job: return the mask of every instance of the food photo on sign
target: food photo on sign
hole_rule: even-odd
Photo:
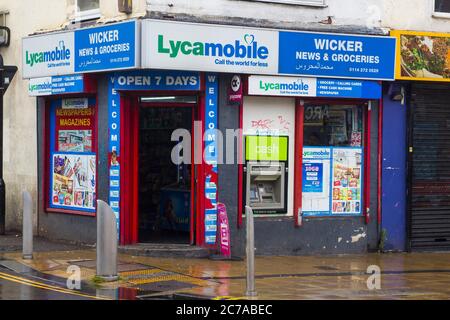
[[[413,35],[403,35],[400,37],[401,49],[401,77],[426,78],[441,78],[450,79],[450,38],[442,37],[423,36]]]

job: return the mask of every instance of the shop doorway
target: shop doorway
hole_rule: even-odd
[[[143,243],[158,243],[187,244],[192,243],[194,193],[193,188],[193,167],[192,162],[178,164],[182,158],[192,157],[193,152],[188,152],[182,149],[173,153],[175,147],[182,141],[182,137],[179,141],[171,141],[172,133],[177,129],[183,129],[192,133],[196,110],[197,100],[196,96],[187,96],[183,97],[140,97],[139,102],[139,119],[138,168],[137,172],[138,176],[138,242]]]

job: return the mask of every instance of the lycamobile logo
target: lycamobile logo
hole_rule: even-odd
[[[70,50],[65,47],[64,41],[59,41],[59,47],[55,47],[55,49],[51,51],[39,52],[30,53],[27,49],[26,54],[26,64],[32,66],[40,63],[53,62],[61,61],[70,59],[71,54]]]
[[[50,82],[43,82],[45,83],[37,84],[30,84],[29,87],[29,91],[32,92],[37,91],[41,91],[50,90],[52,87],[52,83]]]
[[[224,57],[230,58],[232,57],[236,58],[267,59],[269,52],[268,48],[265,46],[259,46],[257,41],[255,41],[254,35],[246,34],[242,43],[241,40],[237,40],[232,44],[200,42],[181,41],[171,40],[165,41],[164,36],[160,34],[158,37],[158,53],[167,54],[172,58],[176,58],[180,53],[184,55]]]
[[[304,151],[303,156],[306,157],[323,156],[329,156],[330,154],[330,152],[328,151]]]
[[[259,88],[265,91],[271,90],[288,91],[308,91],[309,89],[309,85],[305,83],[301,80],[297,82],[287,83],[275,83],[265,82],[261,80],[259,84]]]

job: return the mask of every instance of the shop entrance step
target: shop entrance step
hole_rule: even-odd
[[[144,243],[140,243],[134,245],[118,246],[119,253],[128,254],[138,256],[173,258],[205,258],[210,257],[211,253],[209,249],[202,248],[200,247],[182,244],[166,244]]]

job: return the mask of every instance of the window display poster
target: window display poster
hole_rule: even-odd
[[[323,163],[303,163],[303,191],[308,193],[313,192],[317,192],[321,193],[323,190]]]
[[[96,154],[53,153],[52,157],[51,198],[51,207],[94,212],[95,210],[96,196],[95,192],[96,188]]]
[[[362,205],[362,162],[363,152],[362,148],[333,148],[332,183],[332,214],[360,214]]]
[[[95,107],[87,107],[85,108],[73,108],[69,109],[61,108],[56,108],[56,124],[57,146],[59,152],[92,152],[92,140],[95,117]]]
[[[303,182],[302,187],[302,204],[303,216],[330,215],[330,174],[331,162],[332,148],[316,147],[305,147],[303,150],[303,173],[302,178]]]

